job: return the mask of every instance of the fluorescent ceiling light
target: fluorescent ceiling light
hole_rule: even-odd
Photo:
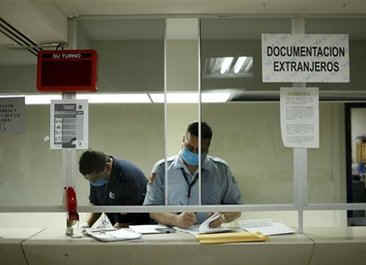
[[[133,94],[111,93],[106,94],[98,93],[93,94],[91,93],[81,93],[76,95],[76,99],[87,99],[89,103],[93,104],[94,103],[106,103],[104,104],[113,103],[151,103],[150,99],[146,93]],[[0,95],[1,98],[8,97],[25,97],[25,105],[43,105],[50,104],[51,100],[62,100],[62,94],[46,94],[44,95]]]
[[[239,57],[236,62],[234,66],[234,72],[235,74],[239,73],[239,72],[244,64],[245,60],[246,62],[247,57],[243,56],[241,57]]]
[[[234,58],[235,57],[225,57],[222,63],[220,73],[223,74],[228,71]]]
[[[196,92],[168,92],[167,95],[167,102],[170,103],[195,103],[199,101],[199,97],[198,99],[199,94]],[[151,100],[155,103],[164,103],[164,93],[150,93]]]
[[[179,103],[177,104],[184,103],[199,103],[199,93],[197,92],[168,92],[167,95],[167,103]],[[201,99],[203,104],[204,103],[219,103],[226,102],[229,98],[231,94],[230,92],[209,92],[207,93],[202,93]],[[164,93],[150,93],[151,100],[155,103],[164,103]]]
[[[250,70],[252,66],[254,61],[253,58],[254,57],[247,57],[247,60],[248,62],[244,69],[244,72],[249,72],[249,70]]]
[[[76,95],[76,99],[87,99],[89,104],[90,103],[97,103],[95,104],[102,103],[151,103],[150,99],[146,93],[134,93],[136,94],[128,93],[103,93],[105,94],[99,93],[81,93]]]
[[[231,93],[229,92],[208,92],[206,93],[202,93],[202,102],[205,103],[223,103],[228,101],[231,95]]]
[[[5,95],[1,95],[0,93],[0,98],[15,98],[24,97],[24,95],[11,95],[9,94]]]
[[[210,79],[231,78],[248,78],[253,77],[253,70],[254,58],[251,56],[238,56],[234,57],[212,57],[206,58],[205,63],[204,78]]]
[[[136,94],[128,93],[125,94],[121,93],[80,93],[76,95],[76,99],[87,99],[89,103],[93,104],[130,103],[164,103],[164,93],[150,93],[149,95],[145,93],[134,93]],[[50,104],[51,100],[62,100],[62,95],[60,94],[27,95],[13,95],[9,94],[5,95],[0,94],[0,98],[19,97],[25,97],[25,105],[45,105]],[[167,103],[199,103],[199,93],[194,91],[180,92],[167,92]],[[230,92],[202,92],[201,97],[202,103],[214,103],[227,102],[231,94]]]
[[[54,94],[38,95],[20,95],[16,94],[18,95],[0,95],[0,98],[19,97],[25,97],[25,104],[28,105],[43,105],[50,104],[51,100],[58,100],[62,99],[62,96],[58,94]]]
[[[43,105],[50,104],[51,100],[61,100],[62,98],[62,96],[58,94],[48,94],[46,95],[25,95],[25,104],[28,105]]]

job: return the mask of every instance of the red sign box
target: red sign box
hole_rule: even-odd
[[[95,50],[55,50],[51,51],[41,51],[38,53],[37,72],[37,89],[42,92],[66,92],[89,91],[96,91],[97,73],[97,54]]]

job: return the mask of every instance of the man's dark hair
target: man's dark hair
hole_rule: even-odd
[[[98,173],[104,170],[106,163],[108,159],[108,156],[102,152],[88,150],[83,153],[80,158],[79,163],[79,169],[80,173],[84,175],[89,174],[94,172]]]
[[[204,139],[212,139],[213,133],[211,127],[205,122],[201,122],[201,138]],[[188,132],[192,135],[198,137],[199,131],[199,124],[198,122],[194,122],[190,124],[189,124],[187,128],[187,132]]]

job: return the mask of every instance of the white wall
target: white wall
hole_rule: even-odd
[[[163,41],[159,40],[130,40],[126,41],[92,41],[92,48],[96,50],[98,54],[98,88],[100,91],[117,92],[125,91],[129,92],[144,91],[163,91],[164,85],[164,76]]]
[[[279,103],[238,104],[203,104],[203,119],[209,122],[214,129],[214,135],[211,152],[225,159],[231,165],[233,173],[238,179],[246,203],[287,203],[292,202],[292,163],[292,149],[284,148],[281,140]],[[320,108],[320,148],[316,150],[309,150],[308,154],[309,166],[309,202],[341,202],[345,201],[346,186],[345,161],[343,104],[329,104],[321,103]]]

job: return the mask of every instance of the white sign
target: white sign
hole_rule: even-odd
[[[344,34],[262,34],[262,74],[263,82],[330,82],[345,83],[350,82],[349,49],[349,40],[348,35]]]
[[[8,98],[0,98],[0,133],[20,133],[24,132],[25,128],[25,120],[24,116],[25,110],[25,97],[18,97],[12,98]]]
[[[62,149],[66,148],[79,149],[88,149],[88,104],[87,100],[52,100],[50,107],[50,149]]]
[[[281,88],[280,102],[281,114],[281,130],[282,140],[285,147],[300,148],[319,148],[319,99],[318,88],[308,88],[292,87],[290,88]]]

